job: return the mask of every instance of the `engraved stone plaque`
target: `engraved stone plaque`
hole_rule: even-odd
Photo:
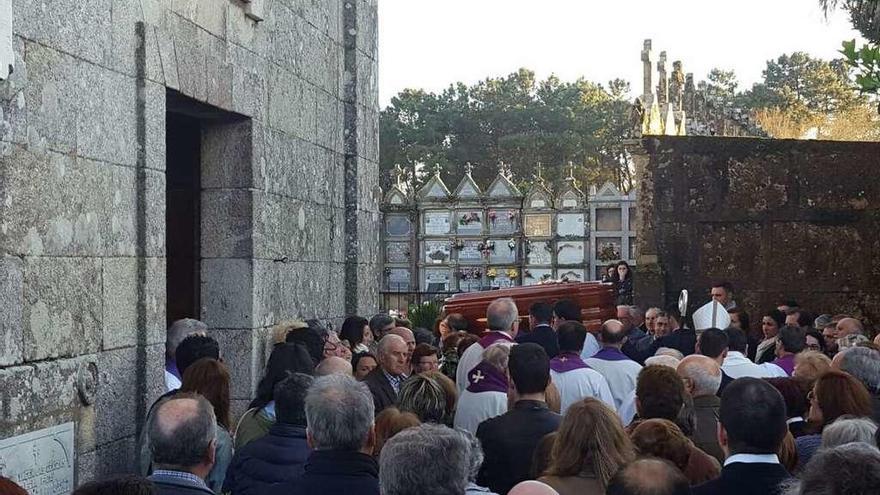
[[[386,247],[386,261],[390,263],[404,263],[409,260],[410,252],[410,247],[408,243],[402,242],[389,242]]]
[[[489,230],[491,234],[511,234],[517,231],[518,213],[516,210],[490,210],[488,215],[489,225]]]
[[[547,206],[546,201],[543,199],[534,199],[530,201],[530,207],[533,208],[543,208]]]
[[[444,240],[438,241],[426,241],[424,244],[424,253],[425,257],[424,261],[427,263],[436,264],[440,264],[447,263],[450,259],[451,254],[449,242]]]
[[[412,228],[410,220],[406,216],[395,215],[386,217],[386,233],[390,236],[409,236]]]
[[[550,265],[552,262],[552,254],[550,250],[553,246],[547,241],[530,241],[529,246],[530,250],[527,257],[528,264],[541,265]]]
[[[11,478],[32,495],[67,495],[73,490],[74,468],[74,422],[64,424],[13,437],[0,441],[0,475]]]
[[[405,268],[391,268],[388,272],[388,290],[393,291],[410,291],[410,270]]]
[[[427,269],[425,272],[425,279],[424,281],[425,291],[430,292],[445,292],[449,291],[450,285],[450,271],[447,269]]]
[[[596,231],[618,231],[622,229],[622,225],[621,210],[618,208],[596,208],[595,212],[596,216]]]
[[[584,242],[560,242],[558,246],[557,263],[563,265],[580,264],[584,262]]]
[[[456,223],[456,228],[458,233],[467,234],[478,234],[482,233],[482,212],[477,210],[468,210],[466,211],[459,211],[455,213]]]
[[[462,248],[458,250],[458,261],[461,263],[473,264],[474,263],[481,263],[483,260],[483,256],[479,248],[480,241],[476,240],[464,240]]]
[[[524,221],[524,232],[527,236],[538,237],[548,237],[552,235],[551,220],[551,215],[547,214],[540,214],[538,215],[526,215]]]
[[[447,235],[450,231],[449,213],[446,211],[426,211],[424,214],[424,233],[428,235]]]
[[[585,235],[584,220],[584,215],[581,213],[561,213],[557,215],[557,233],[561,236],[570,236],[581,237]]]
[[[568,269],[564,270],[560,270],[559,277],[561,279],[566,279],[569,281],[577,282],[584,281],[584,271],[580,269]]]
[[[517,254],[517,248],[516,241],[514,241],[514,246],[512,250],[509,246],[508,241],[502,240],[495,240],[495,249],[489,252],[489,259],[490,263],[511,263],[515,262]]]
[[[523,285],[532,285],[540,283],[540,282],[552,279],[552,269],[546,268],[527,268],[523,274]]]

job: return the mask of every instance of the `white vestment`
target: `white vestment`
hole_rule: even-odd
[[[564,414],[571,405],[587,397],[592,397],[600,400],[616,410],[614,398],[604,377],[596,371],[588,368],[582,368],[564,372],[550,371],[552,380],[561,395],[561,413]]]

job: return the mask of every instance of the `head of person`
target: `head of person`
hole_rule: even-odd
[[[662,310],[656,307],[650,307],[645,313],[645,324],[647,329],[649,333],[654,333],[655,329],[655,323],[658,315]]]
[[[638,327],[642,326],[645,322],[645,313],[640,307],[633,305],[629,307],[629,313],[633,326]]]
[[[674,348],[666,347],[659,347],[655,353],[655,356],[668,356],[680,361],[685,357],[680,350]]]
[[[580,354],[583,348],[584,342],[586,337],[587,331],[581,322],[574,321],[566,321],[559,325],[557,329],[557,337],[559,345],[559,349],[561,353],[567,352]]]
[[[871,394],[876,394],[880,393],[880,351],[864,347],[858,346],[847,349],[835,356],[832,367],[849,374],[861,382]]]
[[[404,339],[397,335],[389,333],[379,341],[377,354],[379,365],[384,371],[393,376],[407,375],[409,371],[409,353],[407,345]]]
[[[438,342],[437,338],[433,332],[423,327],[417,327],[412,330],[414,335],[416,346],[423,344],[427,344],[432,346],[436,346]]]
[[[323,332],[318,328],[314,326],[308,326],[292,330],[287,333],[285,342],[292,344],[299,344],[305,349],[311,358],[313,369],[323,359],[326,345],[326,332]]]
[[[805,331],[805,350],[820,352],[824,353],[826,349],[824,337],[822,335],[817,329],[810,328]]]
[[[617,305],[617,320],[622,322],[627,330],[631,329],[634,325],[631,317],[630,310],[630,306],[626,305]]]
[[[149,448],[154,469],[188,472],[204,479],[213,467],[215,459],[217,424],[212,405],[201,395],[189,393],[179,393],[160,402],[149,417],[146,425]]]
[[[445,424],[448,424],[454,417],[456,409],[458,397],[458,388],[454,381],[438,370],[420,373],[427,378],[432,379],[440,386],[444,394],[446,407],[444,419]]]
[[[182,377],[181,392],[186,392],[199,394],[210,402],[219,425],[229,431],[231,423],[230,414],[230,375],[228,369],[221,361],[210,358],[203,358],[188,366]]]
[[[741,308],[737,307],[728,310],[728,314],[730,318],[730,326],[737,328],[746,332],[750,330],[750,319],[748,313]]]
[[[817,379],[808,397],[810,402],[809,421],[821,430],[840,417],[846,415],[851,415],[857,417],[872,417],[873,409],[870,395],[862,383],[847,373],[833,370],[829,370]]]
[[[785,435],[788,431],[785,401],[777,389],[765,381],[760,379],[745,377],[733,381],[727,386],[722,394],[719,412],[719,425],[718,436],[719,444],[728,456],[736,454],[776,454]]]
[[[571,299],[560,299],[553,304],[553,313],[554,321],[556,325],[560,324],[564,321],[582,321],[581,313],[581,309],[578,303]]]
[[[512,337],[516,336],[519,326],[519,318],[517,306],[512,298],[500,298],[491,302],[487,308],[487,328],[491,331],[500,331],[509,333]]]
[[[346,341],[341,340],[336,332],[331,330],[326,330],[324,338],[322,352],[322,360],[332,357],[338,357],[350,362],[352,355],[349,343]]]
[[[379,340],[389,331],[397,325],[394,318],[387,314],[375,314],[369,321],[369,326],[374,336],[374,340]]]
[[[762,318],[762,331],[765,339],[769,339],[777,337],[779,330],[785,325],[785,314],[776,309],[765,312]]]
[[[640,422],[632,431],[630,437],[639,456],[646,457],[654,457],[667,460],[684,472],[690,458],[690,442],[677,425],[670,420],[654,418]]]
[[[662,337],[667,335],[671,333],[673,329],[671,321],[667,312],[661,310],[658,311],[655,319],[654,328],[654,333],[655,337]]]
[[[413,351],[411,360],[414,373],[419,373],[431,371],[435,371],[439,369],[439,350],[434,346],[426,344],[418,344]]]
[[[511,386],[518,397],[542,395],[550,382],[549,363],[549,358],[545,351],[540,345],[533,343],[527,343],[514,346],[510,349],[508,361],[508,369],[511,382]]]
[[[273,344],[280,344],[286,342],[287,335],[292,331],[309,327],[303,320],[291,319],[293,320],[283,320],[276,323],[272,328],[272,338]]]
[[[601,344],[607,347],[613,347],[620,348],[624,343],[626,336],[626,329],[623,323],[615,319],[604,321],[599,336],[599,340]]]
[[[660,354],[649,357],[645,360],[645,366],[664,366],[669,367],[673,369],[677,369],[681,361],[681,360],[676,357],[666,354]]]
[[[838,340],[839,339],[848,335],[864,335],[864,328],[862,324],[857,318],[847,317],[840,320],[836,326]]]
[[[718,362],[723,361],[727,354],[729,346],[729,337],[726,331],[716,328],[710,328],[703,331],[697,339],[696,348],[697,353],[717,361]]]
[[[353,374],[358,381],[362,381],[368,374],[378,367],[378,360],[374,354],[367,352],[360,352],[362,353],[357,353],[353,356],[352,361]]]
[[[643,419],[659,418],[676,422],[683,408],[685,391],[684,384],[675,369],[665,366],[652,365],[644,367],[639,373],[637,380],[636,393],[636,407],[639,417]]]
[[[810,314],[801,308],[792,308],[784,312],[785,316],[785,325],[787,326],[810,327],[814,320]]]
[[[386,332],[386,335],[396,335],[402,338],[407,346],[407,350],[410,355],[415,350],[416,344],[414,333],[408,327],[397,326]]]
[[[176,359],[176,350],[180,343],[187,337],[194,334],[205,334],[208,329],[206,324],[198,320],[189,318],[185,318],[176,321],[167,329],[165,346],[166,358],[172,361]]]
[[[503,373],[507,373],[510,350],[513,345],[509,343],[500,342],[500,343],[493,344],[484,350],[481,357],[483,362],[485,362],[491,365]]]
[[[835,353],[838,349],[837,340],[838,336],[837,331],[837,322],[833,321],[831,323],[825,326],[822,330],[822,335],[825,342],[825,347],[828,353]]]
[[[309,388],[315,379],[310,375],[299,373],[290,373],[288,377],[279,382],[275,387],[273,392],[275,403],[276,420],[278,424],[296,425],[294,426],[307,427],[307,422],[305,412],[305,398]]]
[[[632,278],[633,274],[631,269],[627,262],[621,259],[616,266],[617,270],[618,280],[621,281]]]
[[[610,264],[605,267],[605,273],[608,279],[613,280],[618,280],[617,269],[617,265],[613,263]]]
[[[806,339],[805,330],[801,327],[797,326],[785,325],[779,331],[778,336],[780,345],[776,347],[779,355],[797,354],[804,350],[806,343]]]
[[[529,309],[529,327],[532,329],[539,325],[551,325],[553,318],[553,305],[543,301],[539,301],[532,304]]]
[[[677,373],[684,381],[686,390],[694,397],[706,396],[710,395],[714,396],[717,392],[720,386],[722,378],[721,372],[721,368],[715,360],[703,355],[694,354],[686,357],[680,362],[677,368]]]
[[[732,284],[727,281],[717,281],[712,283],[710,291],[710,295],[713,301],[715,301],[724,306],[728,305],[733,300],[733,291]]]
[[[418,426],[422,423],[417,416],[410,412],[402,412],[396,407],[388,407],[378,414],[375,419],[375,445],[373,451],[373,456],[378,458],[385,443],[395,435],[404,430],[411,427]]]
[[[796,300],[789,299],[779,299],[776,304],[776,309],[784,314],[791,309],[796,309],[800,307]]]
[[[438,329],[440,340],[442,341],[449,335],[458,332],[467,332],[469,328],[468,320],[460,313],[452,313],[447,315],[439,322]]]
[[[688,479],[674,466],[668,461],[660,459],[646,458],[637,460],[627,465],[616,474],[609,483],[606,491],[606,495],[686,495],[691,493]]]
[[[471,334],[466,334],[459,340],[456,347],[456,351],[458,356],[462,356],[468,347],[479,342],[479,338],[475,335]]]
[[[728,338],[728,352],[737,352],[746,355],[748,348],[748,338],[746,332],[742,329],[734,327],[728,327],[725,331]]]
[[[151,481],[140,476],[130,475],[121,475],[105,479],[93,481],[82,485],[75,490],[72,495],[153,495],[159,492]],[[1,481],[0,483],[0,493],[7,495],[28,495],[24,490],[20,492],[5,490]]]
[[[373,343],[373,335],[368,322],[365,318],[358,316],[349,316],[343,322],[339,335],[341,339],[347,341],[351,349],[355,349],[361,344],[368,346]]]
[[[806,351],[796,355],[795,360],[795,367],[792,375],[809,383],[813,383],[817,378],[831,367],[831,359],[824,354],[816,351]]]
[[[335,356],[329,356],[331,357],[324,358],[318,365],[315,370],[315,376],[324,376],[332,374],[343,374],[351,376],[353,375],[353,369],[351,361]]]
[[[783,398],[786,408],[786,414],[788,418],[806,418],[808,403],[806,398],[805,383],[799,379],[784,377],[786,378],[778,377],[764,379],[770,384],[779,391]]]
[[[220,360],[220,354],[219,343],[212,337],[196,333],[188,336],[183,339],[177,347],[176,352],[176,359],[177,367],[182,377],[188,367],[197,361],[203,358],[211,358],[216,360]]]
[[[870,340],[866,336],[858,334],[850,334],[838,338],[836,342],[838,347],[840,351],[858,346],[864,344],[870,344]]]
[[[443,423],[446,413],[446,393],[442,386],[434,379],[421,374],[415,374],[407,379],[401,386],[398,396],[398,408],[403,412],[409,412],[414,414],[424,423]]]
[[[635,458],[635,454],[632,443],[627,436],[615,411],[599,400],[592,398],[586,398],[570,406],[559,427],[552,451],[551,461],[547,471],[547,475],[563,477],[576,476],[581,473],[588,472],[595,476],[604,487],[618,469]]]
[[[861,418],[855,417],[843,416],[826,426],[822,433],[822,448],[831,448],[853,442],[861,442],[876,447],[875,438],[879,426],[869,418]]]
[[[307,440],[310,447],[315,450],[332,450],[354,452],[371,453],[374,445],[374,404],[372,394],[366,385],[349,376],[335,374],[316,378],[307,392],[305,400],[305,410],[307,425]]]
[[[876,494],[880,483],[880,450],[867,444],[855,442],[826,449],[821,449],[814,455],[801,474],[798,494],[826,494],[871,495]]]
[[[402,431],[390,439],[383,447],[379,460],[379,479],[383,495],[409,495],[415,493],[430,495],[459,495],[464,493],[468,483],[470,468],[470,440],[456,430],[436,424],[423,424]],[[430,469],[413,468],[413,466],[430,466]]]
[[[412,322],[408,318],[400,316],[397,316],[393,319],[395,319],[395,325],[398,327],[404,327],[410,329],[414,328],[413,327]]]
[[[255,399],[250,403],[249,408],[262,408],[274,399],[274,387],[290,373],[300,373],[311,375],[315,372],[312,357],[304,345],[293,343],[284,343],[273,346],[266,367],[265,373],[258,384]]]

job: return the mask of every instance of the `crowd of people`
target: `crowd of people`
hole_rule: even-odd
[[[274,327],[274,346],[248,409],[233,422],[230,404],[230,372],[222,358],[222,349],[202,322],[182,319],[169,327],[166,345],[166,393],[151,406],[140,438],[139,475],[101,480],[79,487],[74,494],[223,494],[544,495],[873,494],[880,493],[880,433],[880,350],[859,320],[847,315],[814,315],[788,300],[765,312],[754,330],[726,282],[713,285],[711,296],[729,311],[731,326],[694,331],[675,310],[618,305],[616,317],[588,330],[581,322],[581,308],[572,300],[533,303],[525,324],[513,299],[497,298],[486,311],[487,331],[477,336],[461,314],[445,314],[433,330],[413,329],[407,320],[385,315],[347,318],[338,333],[314,322],[286,321]],[[22,494],[9,480],[0,480],[0,493]]]

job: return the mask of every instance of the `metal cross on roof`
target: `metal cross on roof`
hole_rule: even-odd
[[[466,162],[465,168],[465,172],[468,176],[472,175],[473,167],[473,166],[470,162]]]
[[[398,188],[402,188],[402,176],[404,175],[404,171],[400,164],[396,164],[394,170],[396,184]]]
[[[434,168],[434,175],[438,177],[440,176],[442,169],[439,163],[435,163]]]
[[[539,161],[536,166],[536,174],[534,177],[537,182],[543,185],[544,183],[544,179],[542,175],[543,169],[542,163]]]

